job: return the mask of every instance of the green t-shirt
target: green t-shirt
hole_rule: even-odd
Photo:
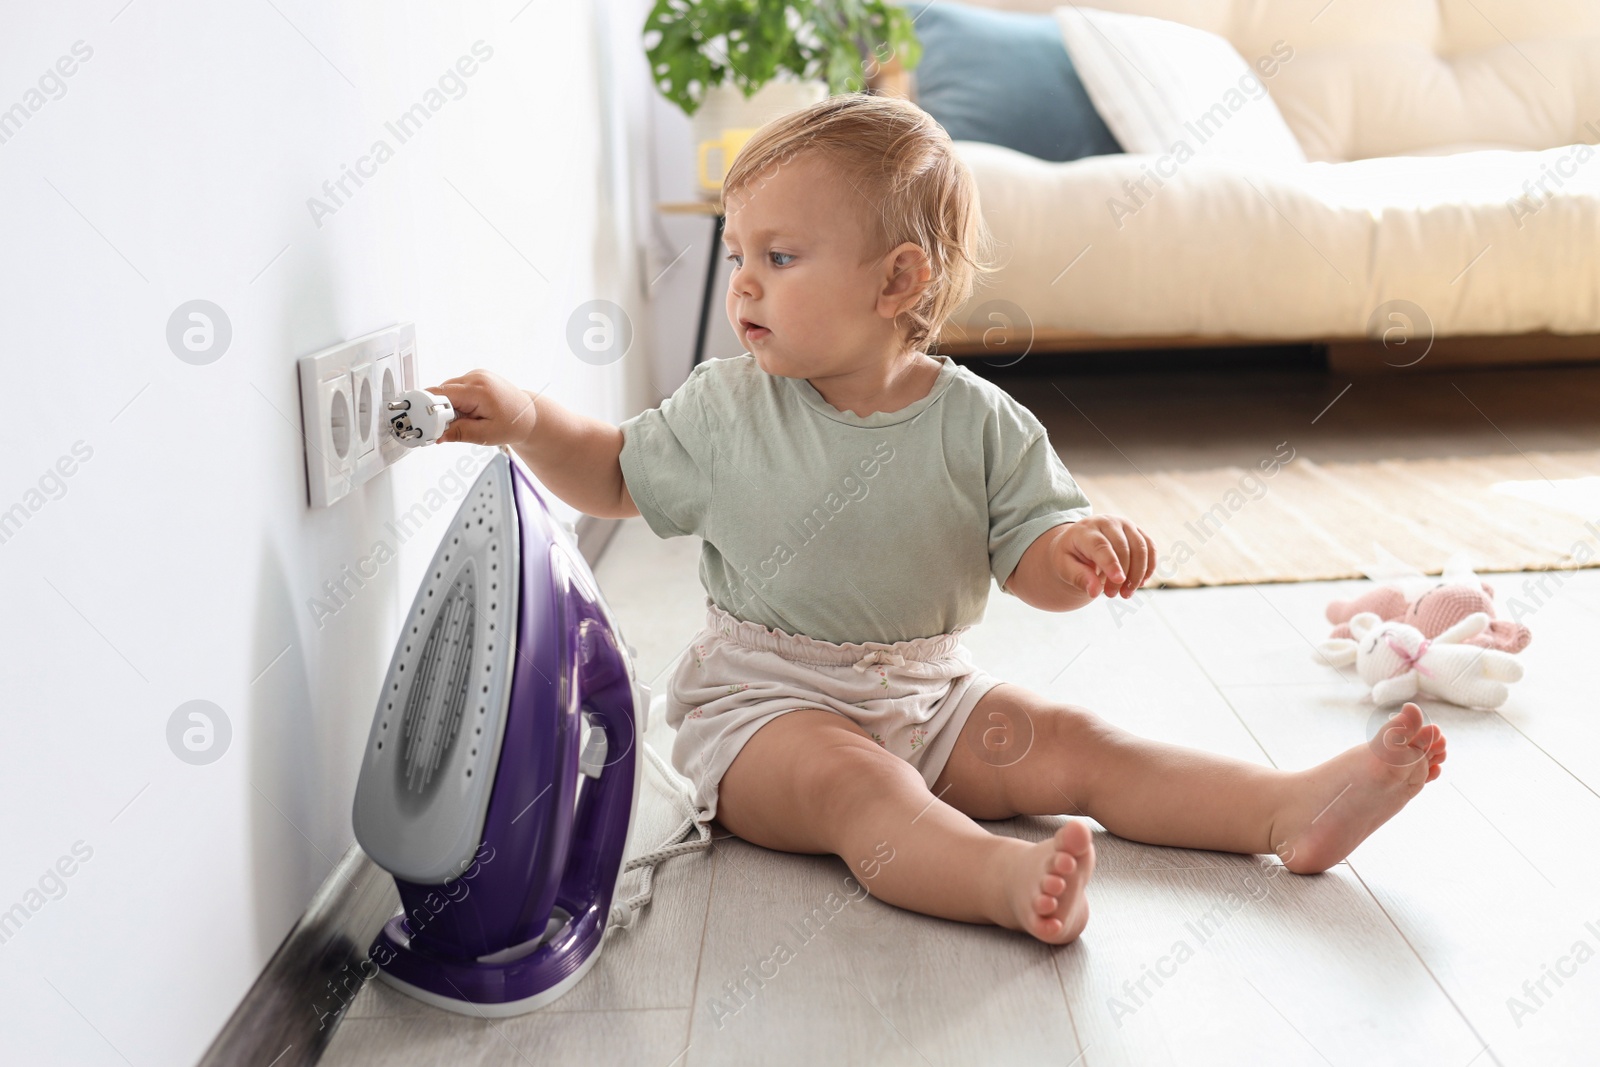
[[[704,539],[699,576],[713,602],[739,619],[833,643],[891,642],[941,634],[982,621],[992,575],[1002,586],[1034,538],[1057,525],[1086,517],[1091,508],[1052,447],[1039,420],[1007,393],[946,357],[929,395],[897,411],[860,416],[833,408],[807,380],[769,375],[746,354],[699,364],[672,397],[622,424],[621,468],[630,493],[647,525],[660,537],[695,535]]]

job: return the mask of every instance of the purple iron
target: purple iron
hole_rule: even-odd
[[[357,785],[353,814],[355,834],[366,854],[394,876],[403,908],[380,932],[369,953],[388,983],[429,1004],[467,1015],[500,1017],[534,1010],[562,996],[596,963],[609,922],[632,912],[613,906],[637,809],[650,695],[635,679],[629,651],[575,544],[550,514],[530,478],[502,450],[482,471],[447,529],[408,614],[380,694]]]

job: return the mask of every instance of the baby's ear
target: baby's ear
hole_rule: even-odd
[[[913,242],[903,242],[884,257],[886,265],[884,284],[880,297],[880,310],[887,303],[896,315],[905,311],[930,283],[932,272],[928,257],[922,248]]]

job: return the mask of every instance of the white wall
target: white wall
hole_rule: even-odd
[[[730,268],[720,246],[712,248],[713,221],[709,216],[653,213],[654,204],[697,200],[695,148],[689,117],[651,87],[648,102],[650,137],[643,147],[653,155],[647,172],[651,185],[646,189],[652,211],[647,217],[650,258],[645,271],[650,300],[650,327],[654,340],[653,380],[660,395],[670,395],[685,378],[692,365],[695,336],[709,256],[715,251],[719,265],[708,321],[705,358],[725,358],[745,351],[725,314],[724,301]]]
[[[415,455],[329,510],[307,510],[295,357],[398,321],[415,321],[426,381],[486,365],[577,409],[616,421],[652,402],[641,246],[647,194],[633,188],[650,90],[637,44],[644,6],[635,0],[329,5],[300,0],[219,4],[185,0],[9,5],[0,39],[0,110],[24,105],[0,146],[0,512],[20,504],[0,546],[4,847],[0,849],[0,933],[0,1060],[18,1063],[178,1065],[198,1058],[351,840],[350,805],[361,746],[401,615],[453,504],[320,627],[307,601],[387,535],[382,524],[444,482],[459,445]],[[607,368],[579,362],[564,342],[569,313],[596,296],[624,303],[641,324],[633,352]],[[181,363],[165,342],[168,315],[195,297],[220,304],[233,324],[231,347],[209,366]],[[191,767],[168,749],[167,720],[181,703],[214,701],[230,721],[233,739],[216,763]],[[384,129],[481,40],[493,53],[404,145]],[[306,203],[383,136],[395,155],[318,228]],[[78,42],[89,57],[35,98],[27,93]]]

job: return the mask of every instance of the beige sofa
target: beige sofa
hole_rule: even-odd
[[[960,152],[977,177],[986,219],[1000,244],[1003,266],[958,313],[942,348],[953,354],[1310,342],[1324,342],[1334,363],[1401,365],[1427,349],[1430,366],[1500,360],[1600,359],[1600,148],[1600,40],[1600,0],[1100,0],[1089,7],[1176,20],[1222,35],[1249,61],[1287,43],[1294,54],[1267,83],[1272,97],[1310,162],[1259,166],[1234,160],[1193,159],[1128,213],[1128,184],[1149,174],[1150,155],[1114,155],[1053,164],[995,145],[961,141]],[[1052,0],[987,0],[986,6],[1049,13]],[[885,80],[884,90],[915,96],[914,74]]]

